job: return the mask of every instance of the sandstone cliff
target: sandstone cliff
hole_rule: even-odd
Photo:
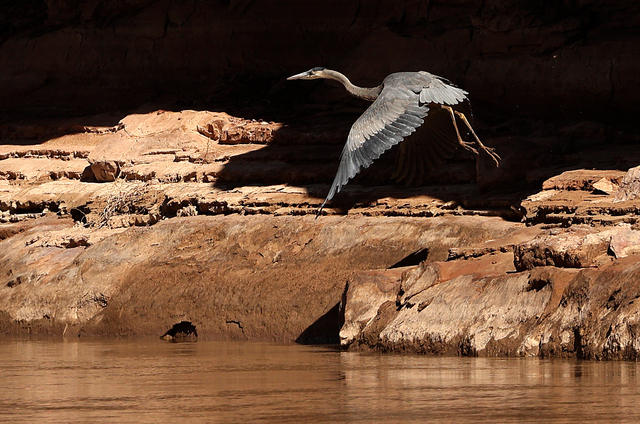
[[[199,337],[340,342],[344,348],[448,354],[569,356],[601,359],[636,358],[640,349],[637,332],[639,280],[640,139],[630,117],[637,115],[638,5],[630,2],[584,2],[553,5],[366,1],[345,8],[343,2],[293,5],[283,14],[270,3],[130,0],[120,2],[28,1],[7,9],[0,35],[0,248],[0,327],[5,334],[92,335],[161,335],[179,321],[194,323]],[[319,65],[341,69],[360,85],[375,85],[392,70],[424,69],[446,76],[471,92],[479,135],[504,158],[497,169],[489,158],[461,152],[433,173],[425,187],[398,187],[389,184],[393,151],[345,187],[317,221],[313,217],[335,172],[345,133],[367,104],[348,99],[342,89],[325,83],[287,84],[283,77]]]
[[[389,72],[423,69],[447,77],[472,93],[472,99],[497,114],[573,119],[627,119],[637,116],[640,85],[636,76],[640,73],[638,31],[640,24],[638,4],[630,0],[562,2],[481,1],[463,0],[457,2],[368,0],[345,4],[341,1],[279,3],[266,1],[132,0],[33,0],[3,4],[0,26],[0,108],[3,112],[49,110],[99,113],[111,109],[136,107],[145,102],[171,101],[178,105],[242,103],[272,114],[276,104],[296,102],[302,94],[283,83],[282,77],[320,65],[344,71],[357,85],[377,85]],[[315,86],[305,90],[317,97],[336,99],[340,92]]]
[[[335,158],[312,154],[326,152],[309,140],[304,149],[273,145],[280,124],[246,120],[219,113],[157,111],[129,115],[113,127],[82,126],[81,132],[30,145],[6,144],[0,152],[1,268],[0,308],[4,333],[84,335],[160,335],[178,321],[191,321],[201,337],[338,342],[349,348],[489,355],[565,355],[599,358],[636,358],[635,324],[640,238],[638,227],[638,170],[568,170],[545,181],[540,192],[527,195],[528,190],[481,193],[477,184],[459,180],[446,185],[411,188],[363,185],[356,180],[327,210],[328,215],[313,219],[327,185],[314,182],[331,180]],[[486,179],[491,172],[508,173],[514,159],[505,158],[503,169],[477,168]],[[441,179],[466,167],[455,162],[441,167]],[[619,150],[617,162],[636,160],[628,149]],[[603,160],[598,150],[582,160]],[[465,173],[472,182],[476,175],[467,167]],[[305,140],[305,132],[289,134]]]

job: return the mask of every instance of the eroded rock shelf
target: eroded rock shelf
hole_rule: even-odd
[[[383,161],[371,179],[366,174],[347,186],[318,220],[314,216],[335,170],[341,140],[331,143],[289,128],[287,142],[279,142],[280,123],[247,120],[220,113],[191,111],[169,112],[159,110],[128,115],[112,128],[86,128],[37,143],[19,142],[18,131],[0,150],[0,277],[0,323],[5,333],[83,335],[160,335],[177,322],[188,321],[197,326],[199,337],[340,342],[344,348],[441,354],[566,356],[601,359],[636,359],[640,348],[637,337],[640,260],[638,169],[547,169],[550,178],[515,190],[480,191],[478,180],[517,177],[519,167],[507,153],[500,169],[488,167],[483,157],[446,163],[434,176],[435,185],[402,188],[384,182],[391,163]],[[635,161],[628,149],[620,149],[619,160]]]

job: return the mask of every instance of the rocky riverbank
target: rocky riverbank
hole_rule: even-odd
[[[43,334],[69,337],[99,335],[118,336],[161,335],[179,321],[194,323],[199,337],[342,343],[344,348],[448,354],[568,356],[603,359],[635,359],[640,351],[637,333],[640,291],[639,170],[640,156],[633,145],[620,144],[576,154],[557,156],[547,168],[524,169],[527,158],[515,153],[522,147],[495,136],[485,142],[502,149],[503,165],[492,169],[489,158],[468,156],[444,165],[433,177],[434,185],[409,189],[385,185],[391,162],[383,160],[378,168],[350,184],[317,221],[314,214],[334,173],[343,135],[338,132],[319,137],[313,128],[250,120],[215,112],[151,110],[128,114],[119,120],[104,116],[29,124],[11,123],[0,128],[6,143],[0,147],[0,327],[5,334]],[[521,181],[510,191],[503,183]],[[571,137],[580,132],[575,128],[564,131]]]

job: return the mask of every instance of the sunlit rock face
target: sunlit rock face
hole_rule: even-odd
[[[517,270],[517,256],[525,250],[537,250],[536,240],[550,240],[544,232],[523,244],[518,241],[533,236],[534,227],[516,228],[497,239],[485,242],[482,247],[455,249],[446,261],[426,261],[415,267],[408,267],[400,276],[396,269],[356,273],[349,281],[345,295],[344,310],[345,323],[340,332],[342,346],[351,350],[366,349],[454,355],[572,357],[587,359],[637,359],[640,353],[636,332],[639,307],[636,302],[640,292],[637,282],[640,264],[637,248],[640,231],[621,225],[610,229],[591,232],[607,244],[598,261],[576,265],[571,263],[541,264],[525,270]],[[555,256],[559,247],[564,249],[565,257],[586,257],[595,243],[575,241],[577,229],[570,228],[555,232],[554,246],[545,253],[549,256]],[[619,257],[615,252],[626,245],[628,256]],[[587,248],[581,251],[571,251],[581,244]]]
[[[394,71],[427,70],[446,77],[469,91],[474,102],[492,107],[493,112],[561,118],[623,120],[638,113],[640,54],[637,32],[640,22],[637,2],[626,1],[562,3],[480,2],[467,0],[441,3],[410,1],[365,1],[346,5],[342,2],[292,2],[283,7],[272,2],[178,1],[131,0],[117,1],[35,0],[5,5],[0,35],[0,103],[5,110],[56,109],[60,111],[92,111],[135,106],[152,101],[200,102],[249,100],[285,104],[297,97],[282,77],[319,65],[341,70],[359,85],[377,85],[386,75]],[[335,98],[343,93],[319,84],[304,91],[322,98]]]
[[[67,335],[161,335],[177,322],[188,321],[197,327],[199,337],[342,343],[345,348],[465,355],[528,355],[637,360],[640,350],[637,336],[640,224],[637,116],[640,81],[639,6],[631,1],[585,1],[572,3],[367,1],[352,4],[338,1],[281,3],[178,0],[28,0],[3,4],[0,16],[0,333]],[[503,157],[498,168],[488,155],[477,156],[459,149],[421,188],[391,185],[392,151],[354,178],[328,205],[319,219],[314,216],[332,181],[348,130],[369,103],[349,97],[342,87],[329,81],[285,81],[285,77],[319,65],[344,72],[356,85],[375,86],[394,71],[429,70],[470,91],[477,134]]]

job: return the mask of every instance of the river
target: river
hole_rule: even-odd
[[[439,357],[342,352],[330,347],[248,342],[221,342],[169,343],[158,340],[40,340],[0,339],[0,421],[15,423],[251,423],[255,422],[292,423],[513,423],[517,422],[572,423],[640,422],[640,365],[633,362],[596,362],[565,360]]]

